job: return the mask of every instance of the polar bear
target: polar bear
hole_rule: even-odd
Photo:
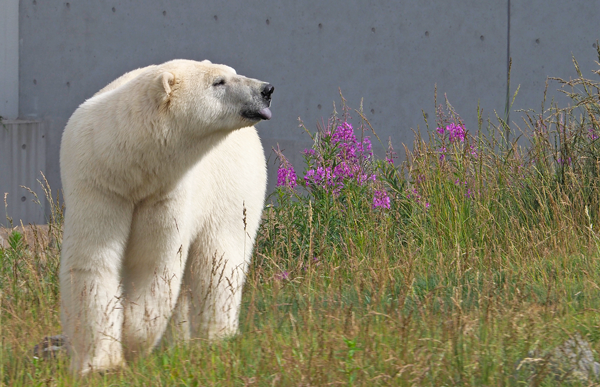
[[[151,351],[165,335],[173,340],[195,338],[213,339],[236,333],[243,285],[264,203],[266,187],[266,164],[263,149],[253,124],[271,118],[270,103],[274,87],[268,83],[237,75],[234,69],[206,61],[174,60],[129,72],[111,83],[80,106],[69,119],[62,136],[60,163],[66,209],[60,269],[61,317],[63,332],[68,342],[72,371],[80,373],[114,368]]]

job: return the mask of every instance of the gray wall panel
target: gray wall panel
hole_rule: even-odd
[[[351,107],[357,108],[363,97],[365,111],[382,140],[392,136],[395,144],[413,142],[412,128],[423,125],[421,108],[434,117],[433,92],[436,83],[440,101],[445,93],[464,119],[469,130],[476,130],[476,108],[479,100],[485,116],[503,112],[505,107],[508,28],[508,1],[405,1],[344,1],[276,2],[264,0],[238,1],[171,2],[130,0],[63,3],[25,0],[20,2],[20,116],[42,119],[48,132],[47,173],[53,187],[60,185],[58,155],[61,134],[68,118],[77,106],[103,86],[125,72],[138,67],[175,58],[206,59],[234,67],[242,74],[271,82],[275,87],[272,120],[258,125],[266,151],[279,142],[294,161],[300,161],[299,152],[307,143],[307,138],[296,122],[300,116],[311,130],[318,120],[331,114],[333,100],[339,103],[338,87],[342,90]],[[547,75],[566,76],[573,73],[569,62],[571,51],[588,64],[593,55],[592,42],[598,38],[598,1],[512,1],[513,84],[522,83],[522,91],[515,108],[539,106],[543,89],[543,81]],[[270,170],[272,187],[275,166]]]
[[[18,100],[19,86],[18,67],[19,63],[18,50],[18,45],[19,35],[18,31],[19,13],[19,0],[0,0],[0,116],[10,119],[15,119],[18,115]]]
[[[46,147],[45,134],[42,126],[37,121],[5,120],[0,127],[0,226],[8,226],[10,223],[7,218],[12,218],[14,226],[19,225],[21,220],[26,224],[31,223],[44,224],[46,203],[43,189],[37,180],[42,181],[46,160]],[[31,190],[38,196],[33,195]]]
[[[559,77],[567,80],[578,76],[572,61],[572,55],[576,58],[585,77],[600,80],[591,70],[598,70],[597,56],[594,44],[600,37],[600,0],[575,0],[566,2],[537,0],[512,0],[511,5],[510,54],[512,58],[511,85],[512,93],[520,85],[519,93],[515,101],[515,108],[530,109],[540,112],[547,77]],[[546,108],[550,107],[552,99],[564,106],[570,102],[564,94],[557,91],[561,85],[555,81],[549,81]],[[517,113],[511,116],[511,121],[523,127],[522,115]]]

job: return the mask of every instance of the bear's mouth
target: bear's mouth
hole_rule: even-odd
[[[247,119],[260,121],[261,120],[270,120],[272,116],[272,114],[269,108],[265,107],[257,111],[255,110],[246,110],[242,111],[242,116]]]

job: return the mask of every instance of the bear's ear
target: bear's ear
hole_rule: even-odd
[[[162,86],[167,95],[170,95],[172,91],[172,87],[175,83],[175,77],[173,73],[169,72],[163,72],[159,77],[159,79],[162,84]]]
[[[213,64],[208,60],[204,60],[199,63],[207,65]]]

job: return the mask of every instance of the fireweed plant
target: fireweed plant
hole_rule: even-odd
[[[375,240],[381,253],[403,262],[405,258],[398,255],[398,248],[417,248],[421,256],[436,260],[436,269],[453,274],[454,281],[462,282],[464,272],[489,271],[524,263],[507,260],[506,256],[544,256],[557,249],[567,255],[581,250],[582,237],[591,244],[583,250],[596,248],[597,228],[600,221],[600,140],[598,82],[579,77],[570,81],[556,80],[574,104],[564,109],[544,100],[541,112],[523,111],[521,123],[511,123],[511,142],[505,138],[508,123],[496,115],[497,124],[483,118],[483,112],[477,107],[479,120],[474,126],[467,126],[446,98],[440,104],[435,97],[435,117],[431,120],[425,113],[423,130],[417,128],[412,146],[404,146],[405,157],[398,157],[389,140],[385,157],[379,158],[373,153],[371,141],[380,140],[361,110],[351,111],[342,97],[341,114],[336,112],[313,133],[305,129],[312,139],[312,147],[303,151],[304,166],[292,166],[284,152],[277,150],[280,165],[276,190],[271,197],[275,204],[267,209],[263,229],[269,231],[259,243],[260,249],[271,250],[276,235],[288,241],[283,247],[287,258],[276,263],[274,276],[286,271],[288,279],[300,278],[313,263],[329,259],[333,265],[342,263],[350,253],[369,261]]]
[[[374,161],[370,136],[364,136],[362,140],[358,140],[351,123],[333,118],[330,122],[334,123],[332,128],[324,132],[317,132],[314,137],[315,141],[313,148],[303,150],[306,167],[301,185],[308,192],[309,200],[329,199],[347,201],[349,191],[358,191],[372,198],[372,208],[390,209],[390,201],[387,192],[377,177],[377,165]],[[286,195],[285,189],[293,191],[296,187],[296,174],[294,168],[279,149],[277,153],[280,162],[277,184],[280,195]]]
[[[279,148],[275,150],[279,163],[277,186],[274,196],[278,204],[272,210],[278,212],[282,210],[302,213],[299,219],[305,219],[307,208],[312,218],[317,217],[316,223],[312,222],[310,226],[329,235],[331,244],[339,240],[339,227],[351,218],[354,223],[363,225],[366,230],[375,229],[373,222],[390,225],[394,231],[395,236],[406,242],[407,232],[415,232],[421,240],[422,225],[428,225],[449,219],[438,219],[438,211],[442,212],[445,218],[456,218],[457,213],[447,210],[433,210],[446,207],[448,202],[455,204],[460,215],[467,217],[474,206],[472,202],[482,189],[477,184],[477,164],[480,157],[478,150],[481,139],[468,133],[467,128],[447,100],[445,106],[439,105],[436,110],[436,128],[429,133],[430,139],[429,143],[424,142],[419,135],[412,151],[406,150],[408,158],[397,167],[398,156],[389,138],[384,159],[378,159],[372,149],[371,137],[379,138],[362,112],[357,110],[360,121],[355,129],[351,120],[351,112],[342,96],[342,117],[335,112],[325,124],[318,125],[317,132],[312,134],[302,125],[313,141],[312,147],[303,151],[304,164],[301,178],[297,177],[296,169]],[[288,224],[293,226],[297,232],[304,232],[307,225],[292,218]],[[405,227],[418,219],[421,226],[415,230]],[[453,240],[448,230],[442,234]]]
[[[330,243],[340,243],[340,227],[351,221],[364,227],[365,234],[376,235],[376,230],[385,226],[395,244],[417,243],[426,251],[453,251],[471,262],[457,261],[469,267],[474,264],[485,264],[485,257],[479,253],[489,249],[501,253],[507,246],[519,250],[524,237],[542,246],[557,240],[557,230],[590,237],[590,224],[598,224],[600,211],[600,122],[597,96],[598,84],[581,77],[570,81],[557,80],[576,104],[567,108],[550,107],[539,113],[523,111],[523,124],[514,126],[515,141],[507,143],[504,137],[506,125],[500,117],[496,126],[489,121],[485,127],[480,110],[478,125],[469,129],[447,99],[441,104],[436,103],[435,121],[431,122],[425,117],[426,137],[418,130],[411,148],[405,146],[405,159],[400,163],[389,139],[385,157],[379,160],[372,150],[371,137],[380,140],[361,110],[356,111],[359,121],[355,128],[351,122],[350,111],[342,97],[342,117],[336,113],[311,136],[314,146],[303,151],[304,161],[302,176],[296,179],[296,171],[281,150],[276,151],[280,164],[275,196],[278,205],[269,210],[275,211],[288,210],[304,220],[311,212],[313,232],[327,234]],[[288,223],[300,236],[307,232],[306,223],[300,224],[292,218]],[[531,230],[525,236],[523,229]]]

